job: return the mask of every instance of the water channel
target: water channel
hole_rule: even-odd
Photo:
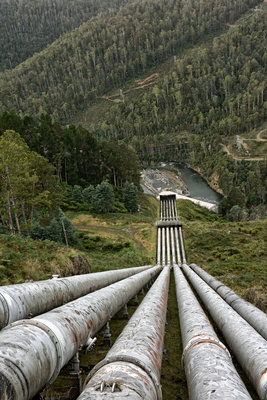
[[[199,200],[216,205],[220,203],[222,196],[213,190],[199,174],[185,165],[180,163],[169,162],[167,163],[161,163],[158,168],[146,169],[142,171],[142,176],[143,188],[146,193],[157,195],[163,191],[172,191],[180,195],[184,195]]]
[[[219,204],[222,199],[222,196],[212,189],[202,177],[198,173],[191,169],[187,167],[183,164],[173,163],[173,165],[181,170],[181,175],[182,179],[186,185],[191,197],[200,200],[215,204]]]

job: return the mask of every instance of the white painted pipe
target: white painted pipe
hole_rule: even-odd
[[[25,400],[31,399],[45,387],[53,382],[64,365],[72,359],[82,345],[90,344],[93,336],[100,329],[135,295],[157,274],[161,271],[162,266],[156,266],[147,270],[85,296],[44,314],[29,320],[15,322],[0,332],[0,398],[4,398],[4,393],[12,400]]]
[[[195,264],[191,264],[190,267],[211,287],[236,311],[255,329],[262,335],[265,340],[267,340],[267,315],[262,311],[236,294],[236,293],[226,286],[221,282],[213,277]]]
[[[190,400],[215,400],[219,399],[236,400],[249,400],[251,398],[244,384],[240,378],[232,362],[230,353],[222,342],[218,338],[202,308],[193,293],[180,268],[174,265],[175,281],[181,331],[184,351],[182,359],[187,379],[187,383]]]
[[[184,263],[182,268],[190,282],[193,286],[212,317],[218,326],[232,351],[255,388],[261,400],[267,400],[267,341],[230,306],[206,283],[190,268]]]

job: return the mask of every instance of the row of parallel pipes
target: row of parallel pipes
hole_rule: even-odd
[[[181,251],[177,260],[177,265],[173,262],[181,328],[184,348],[183,357],[183,363],[187,378],[190,400],[219,399],[223,398],[232,399],[247,399],[251,398],[244,384],[241,380],[232,363],[230,354],[224,344],[220,342],[198,302],[194,296],[186,280],[185,276],[194,288],[223,335],[228,345],[253,385],[261,400],[267,400],[267,370],[266,315],[255,307],[242,299],[227,287],[194,264],[188,267],[186,257],[182,231],[182,227],[179,225],[176,238],[176,249]],[[166,243],[171,249],[174,254],[173,247]],[[166,249],[167,255],[170,250]],[[181,267],[185,275],[181,272]],[[173,229],[168,227],[164,229]]]
[[[256,307],[239,296],[233,291],[228,287],[218,280],[213,277],[195,264],[191,264],[190,267],[192,269],[212,288],[236,311],[256,330],[260,333],[265,340],[267,340],[267,315]]]
[[[141,267],[124,269],[79,275],[64,278],[45,280],[37,282],[29,282],[21,284],[5,286],[0,287],[0,329],[17,320],[34,317],[85,295],[123,279],[124,279],[153,267],[151,265]]]
[[[8,399],[17,400],[29,400],[55,380],[63,366],[73,358],[81,346],[90,346],[93,336],[132,298],[153,278],[162,270],[161,266],[156,266],[113,284],[32,319],[17,321],[0,331],[0,396],[1,400],[6,395]]]
[[[158,224],[157,249],[157,265],[141,267],[135,275],[96,291],[32,319],[16,322],[3,329],[0,333],[0,395],[15,400],[31,399],[44,388],[54,381],[62,367],[77,354],[80,346],[90,346],[94,336],[109,320],[118,311],[141,290],[143,286],[160,273],[158,278],[129,322],[105,358],[93,368],[86,381],[84,389],[78,400],[124,399],[135,400],[161,400],[160,374],[165,327],[170,271],[172,265],[174,270],[178,305],[184,350],[183,355],[183,363],[187,378],[190,400],[222,399],[245,400],[252,399],[233,365],[229,351],[219,339],[195,297],[186,279],[191,283],[225,338],[228,344],[256,389],[261,400],[267,400],[267,351],[266,342],[262,336],[231,307],[233,303],[238,303],[232,292],[210,276],[205,276],[210,286],[200,278],[202,269],[193,264],[190,269],[187,264],[181,223],[178,219],[175,196],[161,196],[160,208],[161,218]],[[222,298],[225,294],[232,299],[229,306]],[[218,293],[211,288],[212,284]]]

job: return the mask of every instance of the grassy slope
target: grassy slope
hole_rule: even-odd
[[[64,276],[80,273],[75,266],[75,260],[78,255],[83,256],[87,259],[85,253],[77,250],[48,241],[37,241],[27,238],[18,236],[0,235],[0,284],[4,285],[24,282],[26,280],[39,280],[51,278],[51,274],[58,274]],[[82,273],[88,272],[88,266],[84,265]]]
[[[113,213],[102,215],[101,214],[93,215],[89,213],[81,213],[69,212],[68,216],[77,230],[84,233],[83,245],[87,248],[89,261],[94,272],[101,270],[123,268],[149,264],[153,264],[156,256],[156,232],[153,225],[157,218],[158,206],[157,200],[151,196],[141,196],[140,201],[140,213],[128,214]]]

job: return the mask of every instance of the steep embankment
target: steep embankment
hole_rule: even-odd
[[[82,109],[97,96],[102,95],[111,89],[120,87],[128,80],[147,70],[153,66],[161,63],[182,47],[194,43],[206,34],[220,30],[228,22],[232,22],[251,7],[256,4],[256,0],[235,1],[227,2],[220,0],[211,0],[207,2],[176,0],[169,1],[157,0],[153,2],[146,0],[139,0],[132,4],[128,4],[117,11],[111,11],[93,18],[71,33],[64,36],[40,53],[35,55],[14,69],[0,75],[0,110],[12,109],[33,114],[39,114],[45,111],[52,114],[56,118],[67,118],[78,109]]]
[[[29,238],[16,235],[2,235],[0,237],[0,284],[4,285],[24,282],[26,280],[35,280],[50,279],[53,273],[62,276],[66,276],[91,272],[91,268],[88,259],[88,255],[76,249],[70,248],[51,241],[44,241],[34,240]]]

